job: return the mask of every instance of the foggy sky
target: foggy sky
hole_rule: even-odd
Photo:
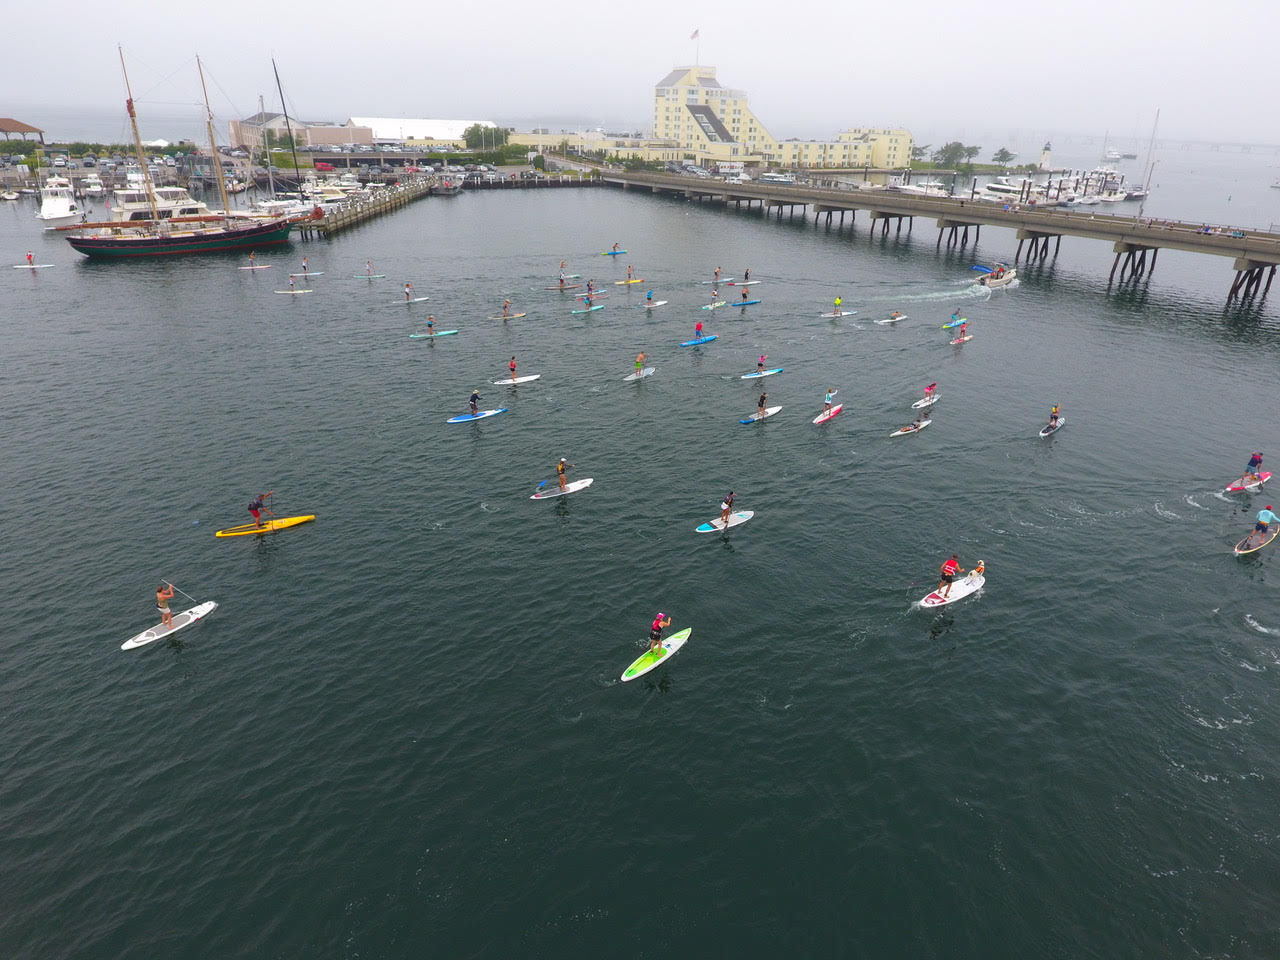
[[[695,63],[694,29],[701,31],[699,62],[716,66],[721,84],[747,91],[753,109],[776,137],[826,138],[849,126],[905,126],[925,141],[960,139],[992,148],[1005,141],[1027,152],[1055,132],[1146,142],[1156,107],[1162,108],[1160,136],[1280,143],[1280,118],[1267,99],[1280,77],[1275,49],[1276,6],[1264,0],[1219,0],[1211,5],[1183,0],[1055,0],[1005,4],[940,2],[798,5],[773,2],[602,4],[540,7],[510,0],[453,7],[398,0],[366,5],[328,0],[217,7],[144,0],[130,5],[77,3],[59,13],[56,48],[30,35],[7,48],[7,98],[0,111],[64,136],[77,135],[76,117],[123,116],[123,90],[115,44],[123,44],[146,138],[195,134],[200,118],[195,53],[206,63],[213,109],[220,121],[255,113],[260,92],[278,110],[270,57],[276,56],[291,112],[305,119],[344,119],[349,116],[483,117],[520,126],[649,128],[654,84],[674,66]]]

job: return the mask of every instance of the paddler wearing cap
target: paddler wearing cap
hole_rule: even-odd
[[[566,470],[575,466],[567,462],[566,458],[561,457],[556,465],[559,488],[563,492],[566,488],[567,477]]]
[[[665,613],[659,612],[652,622],[650,630],[650,651],[654,651],[660,646],[662,638],[662,630],[671,625],[671,619]]]
[[[1247,482],[1255,482],[1259,480],[1258,470],[1262,464],[1263,452],[1253,452],[1248,462],[1246,469],[1241,479],[1243,485]]]
[[[473,390],[468,401],[471,416],[476,417],[479,411],[478,406],[481,398],[477,390]]]
[[[1250,535],[1250,539],[1257,539],[1260,543],[1266,540],[1269,524],[1280,519],[1276,514],[1272,512],[1272,505],[1267,505],[1263,510],[1259,511],[1255,525],[1254,532]]]

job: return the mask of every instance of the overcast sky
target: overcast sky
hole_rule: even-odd
[[[993,148],[999,140],[1029,151],[1040,138],[1079,134],[1146,141],[1156,107],[1162,108],[1161,136],[1280,143],[1280,118],[1267,99],[1280,80],[1276,43],[1280,6],[1272,0],[1058,0],[989,5],[950,2],[789,4],[775,0],[693,5],[672,0],[542,7],[523,0],[446,6],[399,0],[364,5],[332,0],[208,6],[143,0],[129,4],[74,2],[46,23],[57,33],[10,37],[4,112],[63,137],[123,133],[123,91],[115,45],[122,42],[146,138],[190,135],[199,119],[195,53],[206,63],[214,110],[221,121],[255,112],[259,93],[277,108],[270,58],[275,55],[291,109],[305,119],[341,119],[354,115],[495,119],[524,126],[602,125],[613,129],[649,126],[653,85],[675,65],[715,64],[722,84],[747,91],[756,114],[777,137],[828,137],[849,126],[905,126],[925,141],[961,139]],[[81,129],[104,118],[117,126],[104,132]]]

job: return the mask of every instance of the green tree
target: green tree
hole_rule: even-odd
[[[1006,148],[1002,147],[993,155],[992,160],[1003,167],[1007,165],[1016,156]]]
[[[965,146],[963,151],[965,160],[970,163],[971,163],[974,158],[977,157],[981,150],[980,146]]]
[[[493,148],[505,145],[509,139],[510,130],[506,128],[494,127],[476,123],[464,129],[463,137],[469,149]]]
[[[965,145],[959,141],[951,141],[934,151],[931,159],[938,167],[955,169],[963,164],[966,153]]]
[[[913,146],[911,153],[912,160],[924,160],[928,154],[930,144]]]

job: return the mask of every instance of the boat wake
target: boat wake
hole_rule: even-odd
[[[1265,635],[1271,635],[1276,633],[1276,630],[1262,626],[1252,615],[1245,614],[1244,619],[1245,623],[1258,632]]]
[[[1161,501],[1157,501],[1153,504],[1153,508],[1156,514],[1166,519],[1182,519],[1180,515],[1167,510],[1163,509],[1161,505]]]
[[[892,299],[894,303],[910,301],[932,301],[953,300],[959,297],[968,297],[985,300],[990,298],[992,291],[984,287],[975,285],[970,281],[963,281],[968,285],[966,289],[957,291],[953,289],[926,293],[912,294],[904,294]],[[876,298],[887,303],[889,300],[883,297]]]

